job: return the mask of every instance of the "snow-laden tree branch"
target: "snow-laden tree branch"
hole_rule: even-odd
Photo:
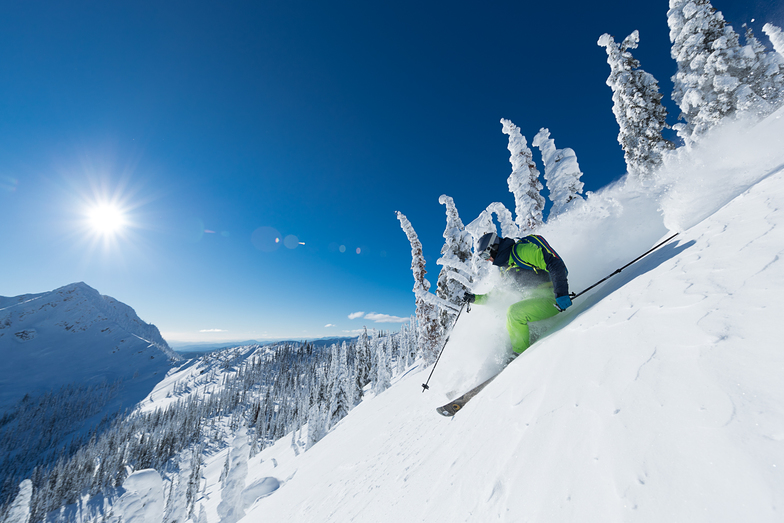
[[[508,178],[508,185],[515,198],[515,209],[516,217],[515,222],[521,235],[527,234],[539,228],[543,221],[543,213],[545,201],[540,193],[542,186],[539,180],[539,174],[532,157],[532,151],[528,148],[526,138],[521,134],[520,129],[509,120],[501,119],[504,134],[509,135],[508,149],[510,153],[510,162],[512,166],[512,172]]]
[[[401,212],[396,212],[402,228],[411,244],[412,254],[412,270],[415,282],[413,290],[415,294],[418,331],[418,340],[421,352],[427,364],[432,364],[436,360],[442,332],[438,320],[437,307],[433,302],[434,295],[429,293],[430,283],[425,277],[425,261],[421,243],[409,220]]]
[[[763,31],[769,38],[776,52],[784,59],[784,33],[781,28],[770,23],[766,23],[763,27]]]
[[[567,209],[571,202],[580,199],[584,184],[580,180],[582,174],[577,161],[575,152],[570,148],[556,149],[554,140],[550,138],[550,133],[548,129],[542,128],[533,139],[532,144],[540,149],[545,167],[545,178],[549,193],[549,197],[553,204],[548,216],[548,220],[556,217]]]
[[[445,242],[441,250],[441,256],[436,263],[443,266],[438,278],[436,294],[438,298],[449,304],[449,308],[440,305],[439,319],[441,326],[442,332],[446,333],[451,327],[455,318],[455,309],[459,310],[474,274],[470,266],[472,244],[472,238],[470,233],[466,231],[458,212],[453,199],[446,195],[442,195],[438,200],[446,209],[446,225],[443,235]]]

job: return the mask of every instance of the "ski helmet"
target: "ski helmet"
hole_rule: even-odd
[[[486,260],[490,258],[494,258],[497,254],[500,242],[500,240],[496,233],[490,232],[482,236],[477,243],[476,252],[479,257]]]

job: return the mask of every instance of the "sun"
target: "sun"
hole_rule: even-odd
[[[117,233],[122,230],[127,223],[123,210],[116,205],[102,204],[94,207],[88,211],[88,218],[90,226],[93,231],[101,235],[112,235]]]

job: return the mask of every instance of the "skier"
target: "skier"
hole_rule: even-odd
[[[518,240],[507,238],[500,238],[494,233],[487,233],[480,238],[476,248],[476,253],[480,258],[490,261],[501,270],[504,276],[525,290],[527,297],[509,307],[507,313],[507,329],[511,338],[513,353],[512,357],[516,357],[530,346],[528,322],[547,319],[565,310],[572,305],[568,290],[567,269],[563,261],[542,236],[530,235]],[[466,298],[469,303],[486,303],[488,295],[478,295],[467,293]]]

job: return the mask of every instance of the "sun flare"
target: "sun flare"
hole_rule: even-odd
[[[123,211],[116,206],[103,204],[95,207],[88,212],[88,218],[92,229],[99,234],[108,235],[117,233],[125,226],[126,222]]]

